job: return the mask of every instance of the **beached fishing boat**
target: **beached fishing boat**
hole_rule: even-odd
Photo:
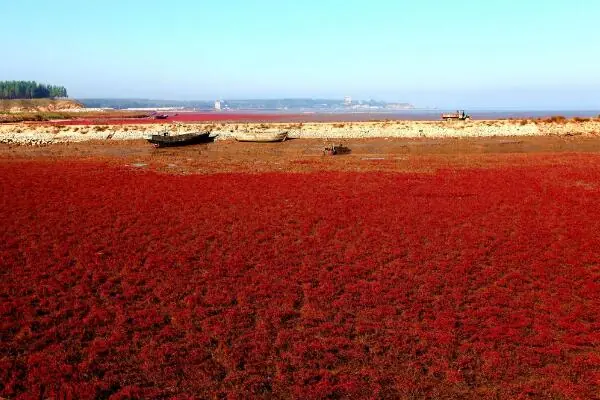
[[[165,133],[151,135],[147,140],[155,147],[166,147],[181,146],[199,143],[205,143],[214,140],[214,137],[210,137],[211,132],[201,132],[182,134],[172,135],[168,132],[163,132]]]
[[[278,142],[286,140],[289,132],[247,132],[245,133],[237,133],[235,137],[237,141],[244,142]]]

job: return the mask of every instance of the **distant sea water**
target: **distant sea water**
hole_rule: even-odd
[[[492,120],[497,119],[529,119],[546,118],[554,116],[563,116],[567,118],[576,118],[574,117],[589,118],[598,117],[600,114],[600,109],[596,110],[525,110],[485,109],[479,110],[464,110],[475,119],[484,120],[488,119]],[[428,119],[430,118],[434,120],[439,119],[441,113],[454,112],[457,110],[429,110],[425,111],[419,110],[411,110],[408,114],[412,113],[419,118]]]
[[[270,109],[262,109],[260,110],[231,110],[218,112],[223,119],[227,119],[227,115],[237,114],[251,116],[258,121],[263,115],[266,120],[276,120],[295,122],[311,121],[326,122],[346,121],[395,120],[432,121],[441,120],[441,113],[455,112],[458,110],[442,109],[418,109],[396,110],[348,110],[290,109],[286,110]],[[465,111],[475,120],[518,119],[529,119],[548,118],[554,116],[563,116],[567,118],[594,118],[600,116],[600,109],[596,110],[535,110],[480,109],[470,110]],[[216,112],[207,110],[203,112],[212,114]]]
[[[440,120],[441,113],[451,113],[458,110],[444,109],[409,109],[405,110],[393,110],[395,111],[382,110],[348,111],[344,110],[336,111],[319,111],[307,110],[303,112],[310,115],[313,114],[319,118],[328,119],[335,119],[343,116],[346,119],[357,120],[383,119],[406,120]],[[482,109],[478,110],[465,110],[473,119],[478,120],[513,119],[527,119],[548,118],[554,116],[563,116],[567,118],[573,118],[577,117],[586,118],[594,118],[600,116],[600,109],[596,110],[523,110]],[[296,114],[299,112],[288,110],[283,113],[291,113]]]

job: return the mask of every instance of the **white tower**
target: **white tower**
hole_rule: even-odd
[[[352,100],[351,96],[345,96],[344,99],[344,105],[347,106],[351,106],[352,104]]]
[[[214,104],[214,109],[217,111],[221,111],[221,100],[216,100]]]

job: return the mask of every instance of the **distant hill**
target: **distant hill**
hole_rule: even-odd
[[[76,101],[68,99],[18,99],[16,100],[0,100],[0,112],[10,113],[21,112],[47,112],[71,110],[84,108],[82,104]]]

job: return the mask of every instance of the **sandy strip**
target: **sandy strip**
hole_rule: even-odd
[[[497,121],[444,122],[434,121],[403,121],[324,123],[215,123],[156,125],[74,125],[66,126],[56,125],[8,124],[0,125],[0,143],[7,143],[29,145],[41,145],[66,142],[78,142],[92,140],[132,140],[145,138],[168,129],[174,134],[209,130],[221,140],[234,139],[239,132],[288,131],[291,138],[338,138],[423,137],[427,138],[517,136],[543,136],[547,135],[592,136],[600,135],[600,120],[555,122],[496,120]]]

